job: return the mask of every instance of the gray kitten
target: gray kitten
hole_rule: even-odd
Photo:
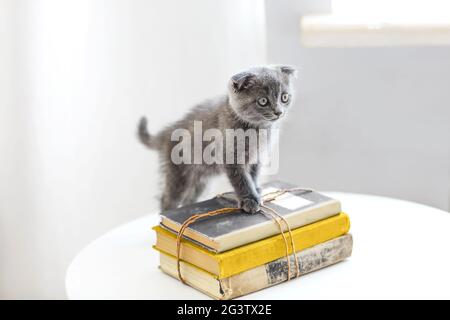
[[[239,200],[239,205],[245,212],[254,213],[260,210],[261,198],[257,180],[261,163],[250,163],[238,164],[235,160],[234,164],[204,164],[175,164],[171,157],[173,147],[179,142],[171,140],[172,132],[176,129],[187,129],[193,135],[194,121],[202,121],[203,130],[214,128],[218,129],[225,134],[225,129],[252,129],[257,130],[274,128],[279,121],[286,113],[292,103],[293,94],[292,79],[297,72],[292,66],[279,66],[252,68],[232,76],[228,85],[228,94],[214,100],[207,101],[193,108],[185,117],[164,129],[156,135],[151,135],[147,130],[147,121],[145,117],[141,119],[138,128],[138,136],[141,142],[148,147],[159,151],[163,173],[165,177],[165,185],[161,200],[161,210],[165,211],[183,205],[195,202],[204,189],[208,177],[222,172],[226,174]],[[247,160],[253,157],[246,141],[245,148],[245,156]],[[202,146],[203,151],[207,143],[203,142]],[[235,159],[239,156],[235,149]]]

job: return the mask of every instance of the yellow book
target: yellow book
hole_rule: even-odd
[[[220,253],[215,253],[210,251],[199,245],[184,239],[182,241],[180,256],[181,259],[211,273],[221,279],[229,277],[250,269],[260,266],[282,257],[286,254],[285,250],[285,246],[281,233],[274,236]],[[348,233],[350,226],[349,216],[344,213],[343,213],[292,230],[295,247],[297,252],[306,249]],[[156,225],[153,229],[157,235],[157,239],[155,249],[173,256],[176,256],[176,234],[166,229]],[[289,246],[290,242],[287,232],[285,233]],[[288,248],[292,253],[292,247]]]

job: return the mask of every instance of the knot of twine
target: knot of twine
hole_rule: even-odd
[[[282,189],[270,192],[262,196],[261,212],[269,216],[277,225],[284,242],[285,248],[285,254],[287,262],[287,281],[291,280],[290,256],[288,243],[282,223],[284,223],[286,229],[289,235],[292,252],[294,256],[296,272],[295,278],[300,277],[300,271],[294,242],[290,225],[284,217],[280,215],[277,211],[269,207],[265,204],[274,200],[285,193],[297,191],[311,192],[314,190],[302,188],[291,188],[287,189]],[[176,242],[177,246],[176,256],[178,277],[183,284],[186,284],[181,274],[180,261],[181,243],[184,232],[190,225],[196,221],[205,217],[208,217],[240,211],[242,208],[234,207],[226,207],[219,209],[193,215],[183,222],[178,233]],[[223,193],[216,196],[219,197],[224,197]]]

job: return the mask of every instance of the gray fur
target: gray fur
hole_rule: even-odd
[[[174,130],[179,128],[188,129],[193,136],[193,121],[202,121],[203,131],[213,127],[222,131],[224,135],[226,129],[270,129],[278,125],[280,119],[284,116],[292,103],[293,97],[292,79],[296,73],[295,69],[289,66],[268,66],[248,69],[231,77],[228,86],[228,94],[212,100],[207,101],[194,107],[185,117],[162,130],[156,135],[151,135],[147,130],[147,118],[141,118],[138,128],[138,138],[146,146],[159,152],[165,183],[161,201],[161,210],[165,211],[183,205],[195,202],[205,188],[208,177],[224,172],[227,176],[239,199],[239,204],[246,212],[253,213],[259,211],[261,202],[260,191],[257,180],[260,168],[260,164],[182,164],[176,165],[171,160],[171,151],[178,141],[171,141],[171,135]],[[287,103],[281,103],[281,93],[288,93],[290,98]],[[259,98],[266,98],[269,102],[263,107],[258,104]],[[247,159],[251,157],[247,144],[245,150]],[[210,142],[203,142],[203,149]]]

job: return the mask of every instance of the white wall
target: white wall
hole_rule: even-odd
[[[305,186],[311,186],[318,189],[371,193],[407,199],[449,210],[450,193],[450,89],[450,47],[350,48],[330,48],[310,49],[301,47],[299,22],[302,14],[328,12],[330,1],[266,0],[268,61],[290,63],[300,68],[300,78],[297,84],[299,99],[286,124],[281,144],[280,178]]]
[[[134,135],[138,117],[148,115],[150,129],[155,132],[172,120],[179,118],[189,107],[203,99],[224,92],[227,80],[232,73],[246,66],[265,63],[265,34],[264,5],[262,0],[242,1],[209,1],[79,0],[75,1],[45,0],[14,1],[0,0],[0,28],[7,32],[0,32],[0,67],[7,71],[0,73],[0,220],[0,298],[64,298],[64,274],[69,262],[82,247],[113,226],[157,210],[156,196],[159,192],[157,157],[137,143]]]

